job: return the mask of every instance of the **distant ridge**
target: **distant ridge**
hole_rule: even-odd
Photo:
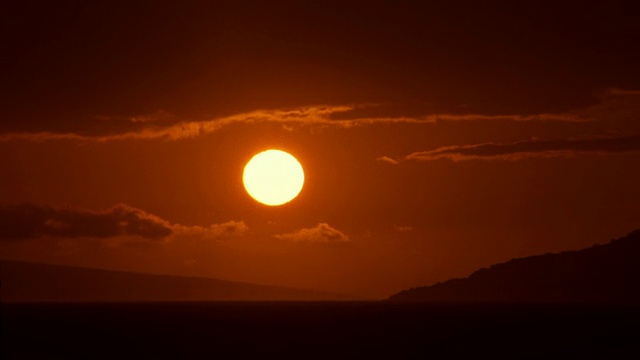
[[[390,301],[439,302],[504,302],[527,303],[589,303],[640,304],[640,229],[609,243],[580,250],[534,256],[516,259],[478,270],[466,278],[455,279],[429,286],[408,289],[391,296]]]
[[[206,278],[148,274],[36,263],[4,260],[0,260],[0,277],[2,284],[0,291],[0,301],[5,302],[116,302],[139,301],[234,301],[317,300],[345,300],[349,297],[337,294],[275,286],[268,286]]]

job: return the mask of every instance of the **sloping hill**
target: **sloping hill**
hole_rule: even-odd
[[[53,301],[76,302],[111,301],[198,301],[283,300],[322,300],[347,299],[342,295],[274,286],[267,286],[205,278],[146,274],[75,267],[12,261],[0,260],[0,278],[2,282],[0,290],[0,299],[4,302],[22,302]]]
[[[391,296],[389,300],[398,301],[452,302],[530,302],[535,303],[564,302],[640,304],[640,230],[636,230],[624,237],[603,245],[598,245],[580,250],[534,256],[516,259],[476,271],[466,278],[450,280],[430,286],[408,289]]]

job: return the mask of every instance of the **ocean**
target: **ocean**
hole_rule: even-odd
[[[380,357],[395,359],[411,358],[454,359],[487,357],[511,359],[569,358],[640,359],[640,307],[606,305],[462,304],[434,304],[373,302],[190,302],[168,303],[40,303],[2,304],[2,354],[4,359],[238,359],[254,358],[337,359]]]

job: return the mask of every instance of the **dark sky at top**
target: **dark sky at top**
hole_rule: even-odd
[[[255,109],[290,107],[320,104],[385,103],[394,115],[418,115],[436,113],[528,114],[567,111],[593,103],[605,88],[637,88],[640,81],[638,39],[640,27],[632,2],[599,2],[521,3],[492,1],[434,2],[414,1],[312,2],[289,1],[209,2],[89,2],[13,2],[4,6],[1,41],[3,45],[1,128],[3,132],[42,131],[105,133],[121,130],[115,125],[96,124],[95,116],[139,116],[163,110],[181,118],[199,119]]]

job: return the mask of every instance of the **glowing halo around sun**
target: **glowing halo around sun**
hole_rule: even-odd
[[[289,202],[295,198],[300,192],[304,183],[304,172],[302,167],[298,160],[290,154],[280,150],[270,149],[254,155],[244,168],[243,177],[244,186],[248,194],[257,201],[263,204],[271,206],[278,206]]]

